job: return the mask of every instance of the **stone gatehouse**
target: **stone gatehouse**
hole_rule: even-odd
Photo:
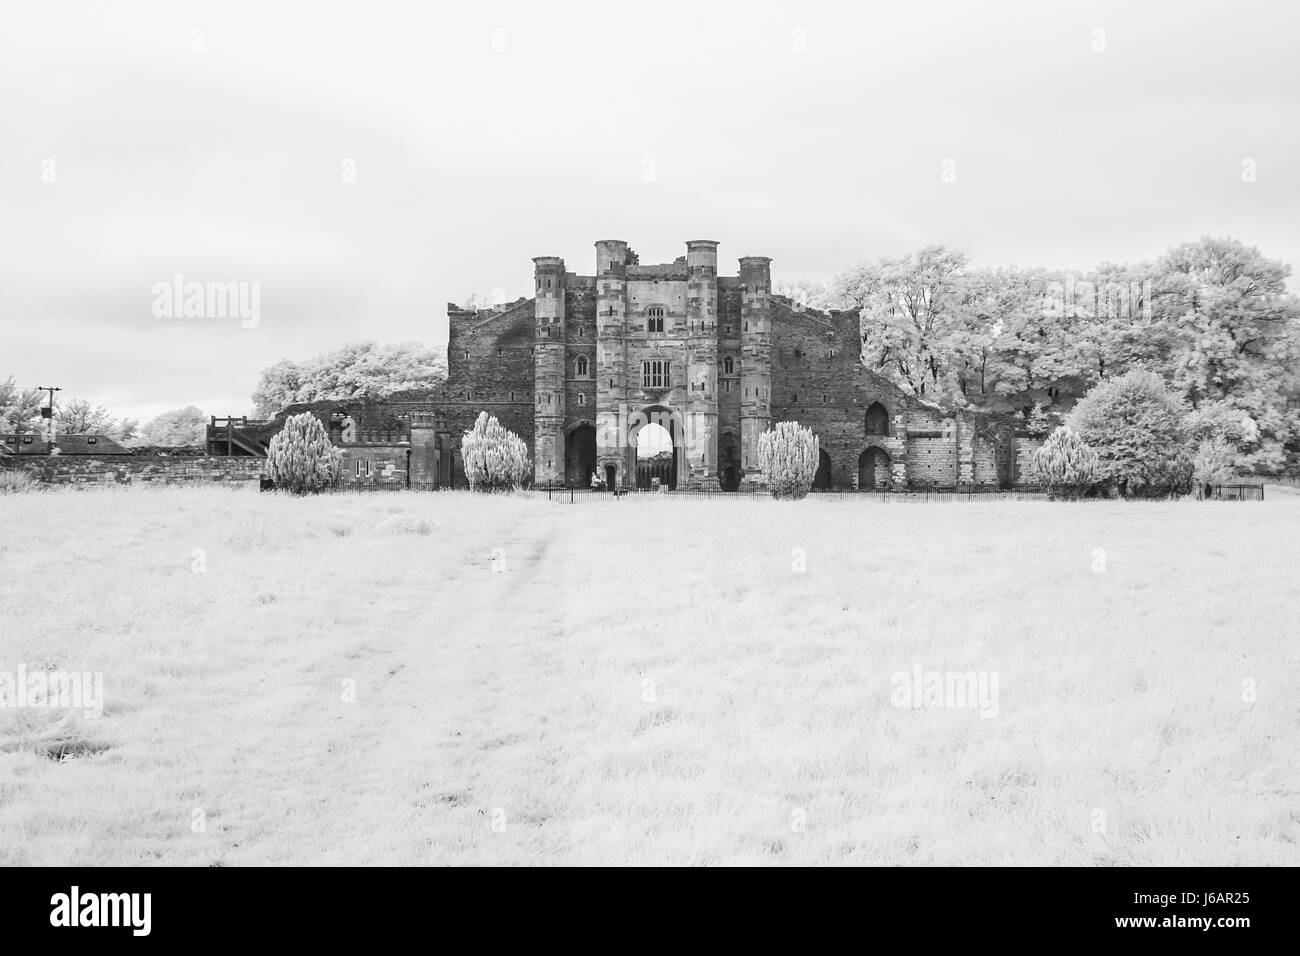
[[[822,488],[1008,486],[1019,478],[1026,442],[1017,439],[1009,420],[984,413],[947,411],[918,400],[861,364],[860,315],[855,311],[816,312],[771,291],[771,259],[761,256],[740,257],[735,275],[718,275],[718,241],[688,240],[684,255],[666,263],[643,264],[624,240],[597,241],[593,275],[569,271],[563,258],[534,258],[534,295],[488,309],[469,310],[449,303],[448,380],[432,393],[395,395],[381,401],[331,401],[291,407],[261,428],[263,441],[287,415],[309,409],[320,417],[345,453],[346,479],[354,484],[464,485],[459,458],[460,437],[483,409],[526,440],[534,465],[534,482],[589,486],[593,473],[623,489],[636,484],[638,451],[653,424],[662,476],[673,486],[734,490],[762,482],[757,469],[757,437],[774,422],[792,420],[811,428],[820,438],[821,464],[815,485]]]

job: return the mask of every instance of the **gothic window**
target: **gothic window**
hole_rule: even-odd
[[[880,402],[875,402],[866,410],[865,419],[865,434],[870,435],[889,435],[889,416],[886,408]]]
[[[664,332],[664,316],[665,312],[663,307],[656,306],[646,309],[647,328],[647,332],[660,333]]]
[[[734,361],[732,357],[726,357],[724,360],[724,374],[734,374]]]
[[[585,405],[585,393],[577,393],[577,403],[580,407]]]
[[[584,355],[579,355],[576,361],[576,374],[580,377],[587,377],[589,368],[588,358]]]
[[[670,362],[660,360],[648,360],[642,362],[643,376],[643,388],[670,388]]]

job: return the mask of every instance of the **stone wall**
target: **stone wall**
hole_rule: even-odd
[[[1030,473],[1032,455],[1043,443],[1043,438],[1019,435],[1014,438],[1014,479],[1016,484],[1033,484],[1034,480]]]
[[[171,457],[122,455],[105,457],[77,456],[55,456],[23,461],[20,467],[42,484],[55,485],[132,484],[188,484],[217,483],[246,486],[257,489],[265,460],[248,457],[207,457],[185,456]]]

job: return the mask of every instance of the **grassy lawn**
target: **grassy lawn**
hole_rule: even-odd
[[[0,709],[0,864],[182,864],[186,865],[555,863],[744,864],[1300,864],[1300,495],[1270,488],[1268,502],[1130,503],[606,500],[572,505],[467,495],[339,495],[299,500],[226,489],[165,488],[0,495],[0,672],[43,668],[103,672],[106,712],[98,720],[47,708]],[[895,706],[899,678],[916,670],[997,679],[996,707]]]

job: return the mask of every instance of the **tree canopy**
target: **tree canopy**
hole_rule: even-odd
[[[383,344],[372,341],[349,343],[301,362],[284,358],[263,371],[253,394],[256,415],[269,418],[291,404],[329,399],[368,398],[383,398],[396,392],[432,389],[446,380],[447,371],[445,352],[412,342]]]
[[[1036,268],[974,268],[961,252],[933,245],[899,259],[882,259],[853,266],[837,277],[827,298],[861,312],[862,360],[912,394],[940,404],[1018,411],[1028,421],[1035,415],[1058,421],[1096,384],[1138,368],[1154,372],[1190,410],[1189,424],[1233,446],[1240,466],[1259,472],[1275,471],[1300,457],[1300,299],[1286,291],[1290,267],[1233,238],[1206,238],[1178,245],[1154,261],[1129,265],[1105,263],[1082,275]]]

